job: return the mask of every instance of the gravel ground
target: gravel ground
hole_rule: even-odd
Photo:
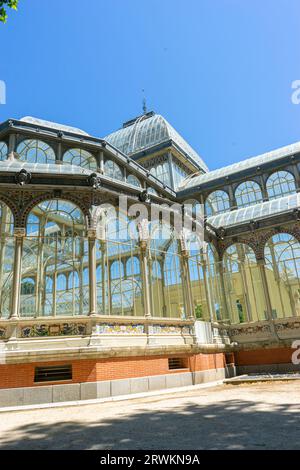
[[[299,381],[239,385],[222,385],[218,387],[137,399],[127,401],[47,409],[0,413],[0,450],[7,449],[99,449],[103,450],[130,449],[167,449],[171,450],[188,449],[300,449],[300,405],[299,401],[300,385]]]

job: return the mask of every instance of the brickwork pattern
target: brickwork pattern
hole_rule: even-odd
[[[40,367],[69,364],[72,364],[73,373],[73,377],[71,381],[59,381],[59,383],[79,383],[123,379],[159,375],[179,373],[186,371],[201,371],[221,368],[225,367],[226,359],[223,353],[211,354],[184,355],[186,365],[188,369],[169,370],[168,365],[168,357],[164,356],[119,358],[112,358],[97,360],[82,360],[20,364],[0,365],[0,389],[11,388],[39,386],[44,385],[49,385],[53,382],[39,383],[34,383],[34,373],[35,367]]]

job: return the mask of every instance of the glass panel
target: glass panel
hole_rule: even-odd
[[[217,190],[210,194],[207,198],[205,202],[205,213],[209,216],[214,215],[225,212],[230,210],[230,206],[229,197],[227,193],[225,191]]]
[[[105,162],[104,167],[104,173],[105,175],[114,179],[121,180],[123,180],[123,176],[122,172],[120,168],[116,163],[111,160],[109,160]]]
[[[26,161],[30,163],[42,163],[55,164],[55,154],[52,148],[46,143],[39,140],[24,140],[18,145],[17,150],[17,154],[19,154],[21,161]]]
[[[268,179],[266,185],[267,190],[269,198],[272,199],[279,198],[286,195],[296,193],[296,188],[294,176],[290,173],[286,171],[280,171],[272,174]]]
[[[97,170],[97,162],[95,158],[90,152],[80,149],[71,149],[66,152],[65,153],[63,157],[63,162],[72,165],[80,166],[95,171]]]
[[[151,240],[149,248],[149,276],[151,280],[150,291],[152,306],[152,316],[161,317],[186,318],[186,314],[184,305],[183,288],[181,272],[181,257],[178,251],[178,241],[174,239],[172,231],[169,227],[154,223],[151,228]]]
[[[170,186],[171,182],[170,173],[169,162],[166,160],[159,163],[160,164],[154,166],[149,170],[152,175],[153,175],[163,183],[169,186]]]
[[[262,193],[260,187],[256,182],[252,181],[248,181],[242,183],[236,188],[235,193],[236,202],[238,207],[245,207],[262,202],[263,198]]]
[[[125,216],[118,219],[112,218],[106,222],[106,240],[97,240],[96,247],[97,281],[97,298],[98,312],[105,315],[144,316],[141,273],[140,270],[139,247],[135,238],[134,228]]]
[[[8,149],[8,148],[5,142],[0,142],[0,160],[5,160],[7,159]]]
[[[174,189],[177,189],[182,181],[188,176],[188,173],[180,166],[175,162],[173,161],[173,167],[174,185]]]
[[[141,187],[141,184],[138,178],[133,175],[128,175],[127,178],[127,183],[134,186]]]
[[[11,312],[11,299],[12,295],[13,273],[14,258],[15,246],[15,242],[14,237],[10,236],[6,236],[2,234],[0,244],[0,314],[1,318],[8,318]]]
[[[21,316],[70,316],[88,314],[89,310],[89,293],[87,273],[88,261],[88,240],[77,237],[62,237],[55,234],[48,237],[28,237],[24,240],[22,264],[21,301],[20,312]]]
[[[5,204],[0,202],[0,230],[1,235],[0,242],[0,317],[4,318],[8,318],[11,312],[11,299],[12,293],[13,271],[15,244],[13,233],[14,227],[13,220],[13,216],[11,211]]]
[[[281,233],[270,238],[266,245],[265,250],[266,274],[271,300],[273,315],[274,318],[279,318],[295,316],[300,316],[300,285],[299,281],[300,275],[300,244],[292,235],[285,233]]]
[[[224,274],[224,282],[227,306],[232,323],[238,323],[265,320],[267,318],[264,292],[259,267],[256,262],[255,254],[249,246],[242,244],[236,244],[230,246],[226,251],[223,258]]]
[[[20,312],[21,316],[66,316],[87,314],[89,310],[88,263],[88,241],[85,237],[85,228],[84,217],[80,209],[72,203],[62,200],[47,200],[34,207],[28,217],[27,224],[27,235],[24,241],[22,261],[21,300]]]

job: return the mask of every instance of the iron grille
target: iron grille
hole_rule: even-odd
[[[184,358],[174,357],[172,358],[168,358],[168,365],[170,370],[175,369],[180,369],[187,368],[186,366],[186,362]]]
[[[34,382],[46,382],[59,381],[72,380],[72,365],[63,365],[61,366],[54,366],[40,367],[36,367],[35,370]]]

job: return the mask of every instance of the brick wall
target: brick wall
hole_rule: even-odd
[[[73,373],[73,377],[72,381],[63,382],[59,380],[59,383],[74,383],[89,382],[139,377],[156,375],[171,374],[182,372],[184,369],[176,370],[169,370],[168,365],[168,357],[164,356],[153,356],[149,357],[112,358],[97,360],[82,360],[20,364],[0,365],[0,388],[10,388],[39,386],[52,384],[51,382],[34,384],[34,371],[36,366],[52,366],[57,365],[72,364]],[[188,370],[195,371],[223,368],[226,363],[226,359],[223,353],[211,354],[185,355],[180,357],[185,357]]]
[[[237,366],[254,365],[272,364],[276,364],[291,363],[291,357],[294,350],[291,348],[274,348],[270,349],[261,349],[245,351],[240,351],[235,353],[235,361]]]

